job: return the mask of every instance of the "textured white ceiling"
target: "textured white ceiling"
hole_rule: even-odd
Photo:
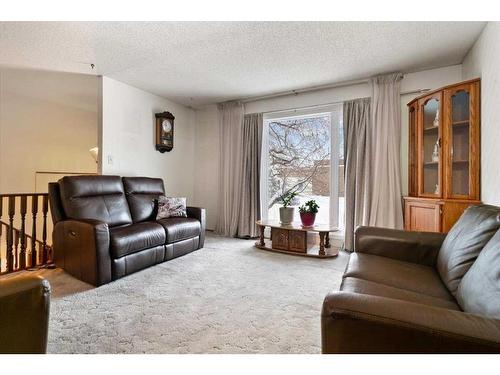
[[[44,22],[0,22],[0,64],[62,71],[104,75],[185,104],[195,106],[222,101],[362,78],[381,73],[395,71],[410,72],[460,63],[484,27],[485,22]],[[90,68],[90,63],[96,64],[93,72]]]

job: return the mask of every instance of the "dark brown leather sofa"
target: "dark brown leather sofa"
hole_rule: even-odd
[[[323,353],[500,353],[500,208],[486,205],[468,208],[447,235],[435,233],[411,232],[370,227],[359,227],[355,234],[355,250],[350,257],[339,292],[330,293],[324,300],[321,320]]]
[[[49,197],[52,216],[54,224],[53,241],[56,265],[77,278],[94,285],[98,286],[158,263],[173,259],[203,247],[205,235],[205,209],[187,206],[187,218],[171,218],[156,220],[155,200],[164,193],[164,185],[162,179],[141,177],[95,176],[67,176],[54,183],[49,184]]]
[[[18,276],[0,280],[0,354],[41,354],[46,352],[49,320],[50,296],[50,285],[48,281],[39,276],[29,275],[24,276]]]

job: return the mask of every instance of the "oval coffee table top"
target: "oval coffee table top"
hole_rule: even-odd
[[[261,226],[265,226],[283,229],[304,231],[313,232],[334,232],[339,230],[338,227],[332,226],[328,224],[316,224],[310,227],[305,227],[299,222],[295,222],[286,225],[282,225],[279,221],[275,220],[259,220],[255,223]]]

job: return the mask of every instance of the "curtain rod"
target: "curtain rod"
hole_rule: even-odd
[[[295,95],[308,92],[324,90],[332,88],[337,88],[361,84],[370,82],[370,79],[362,79],[358,80],[346,81],[344,82],[317,86],[301,89],[292,90],[265,95],[245,98],[239,101],[242,103],[247,103],[284,96]],[[423,93],[431,90],[428,88],[424,88],[403,92],[399,95],[405,95],[419,93]]]
[[[334,102],[316,105],[307,106],[301,107],[296,107],[281,109],[277,110],[273,110],[262,112],[259,113],[265,114],[286,112],[293,111],[300,111],[310,109],[325,107],[342,104],[344,102],[340,101],[337,101],[339,102]]]
[[[361,84],[370,82],[370,79],[367,78],[365,79],[354,80],[316,86],[300,89],[290,90],[266,95],[250,97],[245,98],[240,100],[242,103],[246,103],[251,102],[277,97],[291,95],[299,95],[297,94],[313,91],[323,90],[331,88],[336,88],[348,86]]]
[[[295,110],[298,111],[317,108],[326,107],[341,104],[344,102],[342,101],[336,101],[338,102],[333,102],[322,104],[308,106],[298,107],[292,107],[283,109],[266,111],[259,113],[265,114],[286,112]],[[425,89],[420,89],[402,92],[401,91],[400,96],[414,94],[419,94],[424,93],[431,90],[428,88],[423,88]],[[364,98],[356,98],[359,99],[366,99]]]

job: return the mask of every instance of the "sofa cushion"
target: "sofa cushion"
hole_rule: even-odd
[[[459,219],[451,229],[444,241],[439,252],[437,262],[437,269],[443,281],[451,293],[455,296],[459,284],[462,278],[472,265],[483,248],[500,227],[500,207],[485,205],[478,205],[467,208]]]
[[[157,221],[165,229],[166,235],[166,243],[172,243],[186,239],[198,236],[201,234],[201,225],[199,221],[195,219],[191,218],[177,217],[170,217],[172,218],[161,219]]]
[[[460,307],[453,301],[430,296],[423,294],[378,283],[353,277],[347,277],[343,279],[340,290],[348,292],[377,296],[418,303],[431,306],[455,310],[460,310]]]
[[[472,313],[500,319],[500,231],[499,230],[485,246],[470,269],[464,276],[458,288],[457,295],[457,301],[464,311]]]
[[[166,218],[175,217],[187,217],[186,201],[186,197],[167,197],[162,195],[158,199],[158,209],[156,219],[158,220]]]
[[[165,260],[165,246],[161,245],[139,251],[135,253],[120,257],[112,260],[112,272],[114,280],[143,269],[162,262]]]
[[[164,187],[163,180],[158,178],[134,177],[123,177],[123,183],[127,201],[128,202],[133,222],[140,222],[144,221],[155,220],[156,216],[156,206],[155,202],[160,195],[164,195]]]
[[[111,255],[114,259],[140,251],[146,249],[165,244],[166,238],[165,231],[162,226],[154,222],[144,222],[118,227],[110,228],[110,251]]]
[[[418,293],[437,298],[454,301],[454,299],[445,287],[435,269],[431,267],[413,263],[406,262],[369,254],[359,253],[352,253],[350,257],[344,277],[354,277],[401,289]]]
[[[131,216],[125,196],[122,181],[119,176],[66,176],[59,180],[62,205],[67,218],[76,220],[85,219],[92,219],[101,221],[107,223],[110,227],[128,224],[132,222]]]

